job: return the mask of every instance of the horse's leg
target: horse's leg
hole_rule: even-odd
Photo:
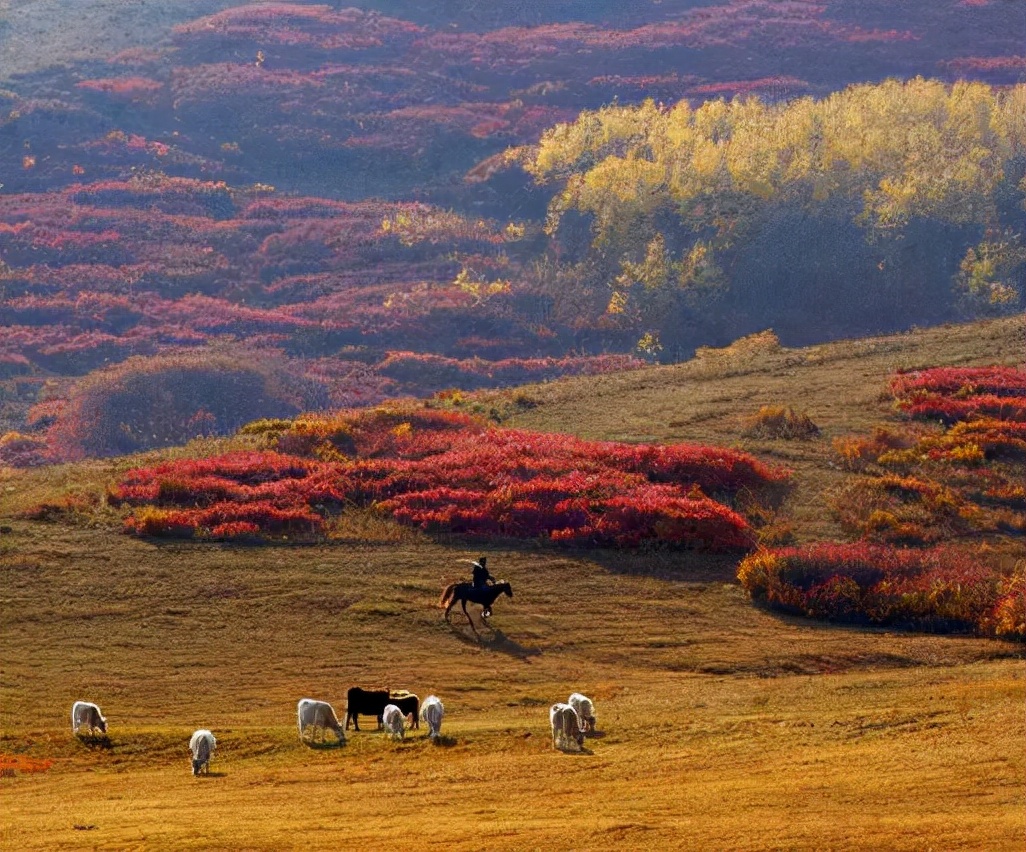
[[[464,612],[473,631],[477,634],[477,631],[472,619],[467,610],[466,605],[467,601],[464,599],[462,602],[462,608]]]
[[[451,610],[456,602],[455,596],[452,601],[451,601],[446,609],[445,614],[445,621],[450,623],[450,618]]]

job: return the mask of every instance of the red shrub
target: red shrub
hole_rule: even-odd
[[[959,421],[984,417],[1022,422],[1026,421],[1026,370],[1012,367],[993,366],[976,368],[957,368],[945,367],[907,373],[899,373],[891,379],[890,389],[900,408],[912,417],[923,419],[937,419],[949,424]]]
[[[852,544],[822,544],[759,551],[746,557],[739,566],[738,577],[753,600],[786,611],[829,620],[905,625],[923,629],[997,633],[996,620],[1012,628],[1001,628],[1002,635],[1015,636],[1015,614],[1009,615],[1009,604],[1001,592],[1008,588],[996,572],[969,552],[946,547],[923,550],[910,550],[856,543]]]
[[[128,530],[145,534],[171,534],[167,520],[192,524],[192,534],[208,537],[223,523],[256,523],[262,532],[314,535],[323,528],[320,512],[348,502],[378,506],[401,522],[430,530],[481,536],[497,535],[622,546],[659,542],[715,550],[746,549],[753,537],[743,516],[703,493],[704,488],[727,497],[742,488],[757,489],[787,477],[736,451],[695,446],[641,447],[586,441],[566,436],[487,428],[482,422],[456,412],[392,407],[339,414],[333,418],[254,422],[245,432],[270,436],[281,450],[306,453],[308,459],[277,452],[239,452],[201,460],[181,460],[130,472],[109,493],[110,504],[142,506],[162,514],[130,524]],[[191,513],[185,518],[156,507],[181,507]]]

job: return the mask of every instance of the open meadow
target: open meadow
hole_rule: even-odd
[[[32,514],[40,503],[88,506],[136,458],[0,473],[0,649],[0,847],[12,849],[113,848],[362,848],[532,849],[536,848],[853,849],[1021,849],[1026,835],[1026,673],[1021,642],[838,626],[789,617],[752,606],[735,577],[739,557],[670,549],[604,550],[438,538],[358,515],[326,542],[307,546],[158,542],[119,534],[114,508]],[[795,469],[795,488],[783,508],[799,541],[837,534],[828,501],[841,482],[829,439],[894,417],[880,392],[891,370],[922,365],[1021,364],[1024,325],[1020,318],[805,349],[707,351],[688,364],[528,387],[513,394],[467,398],[519,426],[623,440],[692,440],[739,447]],[[430,743],[423,727],[394,743],[365,718],[343,747],[303,745],[296,737],[295,705],[302,696],[328,700],[341,717],[350,685],[438,694],[447,706],[440,744]],[[511,582],[515,596],[497,600],[489,628],[474,634],[457,608],[447,625],[436,602],[445,584],[470,572],[463,560],[486,553],[493,573]],[[595,700],[598,732],[580,754],[553,749],[547,708],[574,690]],[[813,441],[750,440],[742,437],[741,419],[769,402],[807,410],[823,434]],[[97,702],[109,720],[109,737],[79,742],[70,733],[69,710],[76,698]],[[187,742],[203,726],[219,738],[209,777],[191,776]]]

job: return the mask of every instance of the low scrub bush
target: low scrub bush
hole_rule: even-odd
[[[638,446],[489,427],[482,421],[454,411],[390,406],[320,418],[306,417],[291,421],[258,421],[242,431],[268,436],[278,445],[275,450],[237,452],[198,460],[179,460],[129,472],[107,493],[110,505],[141,507],[127,520],[126,531],[142,535],[179,535],[229,539],[263,536],[318,536],[324,534],[324,517],[343,507],[373,507],[403,524],[434,533],[542,538],[558,542],[629,546],[658,543],[715,550],[747,549],[755,539],[747,519],[729,503],[742,489],[746,495],[782,484],[789,475],[738,451],[694,445]]]
[[[790,613],[832,621],[903,626],[936,631],[956,631],[1023,638],[1023,581],[1020,574],[1005,578],[967,551],[944,546],[920,551],[861,543],[825,544],[761,550],[746,557],[739,566],[738,577],[753,601]]]
[[[833,439],[833,447],[845,469],[854,472],[861,472],[872,464],[876,464],[885,453],[909,449],[915,444],[915,437],[905,431],[899,432],[879,426],[871,436],[850,435]]]
[[[767,439],[807,440],[819,435],[819,428],[806,413],[798,413],[788,406],[762,406],[756,414],[749,418],[745,425],[744,434],[748,437]]]
[[[890,390],[899,408],[909,416],[917,419],[938,420],[948,425],[961,421],[984,418],[1026,422],[1026,370],[1012,367],[992,366],[976,368],[940,368],[897,374],[891,379]]]
[[[128,454],[151,448],[182,444],[198,436],[227,434],[261,413],[295,414],[303,407],[283,378],[267,366],[252,366],[254,358],[236,355],[195,352],[145,358],[132,358],[112,368],[88,375],[73,388],[68,402],[57,415],[48,435],[54,452],[64,460]],[[256,364],[267,364],[266,355]]]
[[[1011,416],[1026,399],[1026,372],[1005,366],[980,368],[942,368],[895,375],[889,387],[906,412],[944,412],[941,426],[906,423],[899,429],[878,428],[872,436],[846,436],[833,442],[843,468],[868,475],[845,485],[835,502],[835,510],[848,534],[874,542],[907,545],[937,544],[949,539],[971,536],[1023,535],[1026,525],[1026,422]],[[990,406],[1002,416],[979,413]]]
[[[45,440],[38,437],[12,431],[0,435],[0,465],[7,465],[13,467],[29,467],[45,464],[47,460],[47,446]]]

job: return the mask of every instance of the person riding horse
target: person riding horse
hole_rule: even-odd
[[[472,582],[475,589],[482,589],[488,584],[494,585],[495,579],[490,573],[486,566],[487,557],[481,556],[478,561],[472,562],[473,567],[472,576]]]

